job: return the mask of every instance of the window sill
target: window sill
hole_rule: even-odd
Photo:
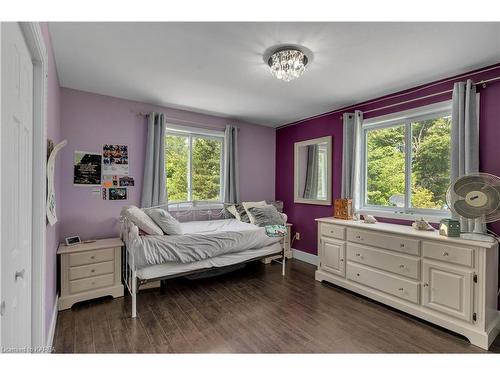
[[[371,215],[377,217],[390,219],[394,219],[412,221],[422,218],[430,223],[434,223],[438,224],[441,219],[451,217],[451,214],[445,214],[441,213],[437,214],[421,213],[411,213],[413,214],[399,212],[395,212],[383,210],[371,209],[361,209],[356,212],[361,215]]]

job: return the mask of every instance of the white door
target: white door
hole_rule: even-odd
[[[345,275],[345,243],[332,240],[328,238],[322,237],[321,240],[321,268],[328,272],[344,277]]]
[[[1,299],[2,303],[1,326],[1,346],[5,351],[31,347],[31,255],[32,213],[32,182],[33,78],[33,65],[29,51],[18,23],[1,23],[1,108],[1,185]]]
[[[471,321],[472,315],[472,294],[473,272],[461,269],[461,268],[424,261],[423,264],[423,306],[467,321]]]

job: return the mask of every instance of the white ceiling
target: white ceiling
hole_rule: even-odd
[[[270,126],[277,126],[342,107],[491,64],[500,62],[500,23],[51,23],[50,28],[60,82],[65,87],[144,102],[217,115]],[[262,55],[271,47],[283,44],[301,45],[313,52],[307,70],[300,79],[286,83],[272,77]]]

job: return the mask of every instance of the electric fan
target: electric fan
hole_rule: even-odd
[[[493,237],[481,232],[480,224],[485,223],[489,223],[500,220],[500,178],[491,174],[483,173],[474,173],[459,178],[449,185],[446,195],[446,202],[451,211],[462,218],[475,220],[474,233],[463,233],[460,237],[468,239],[492,242],[496,240]]]

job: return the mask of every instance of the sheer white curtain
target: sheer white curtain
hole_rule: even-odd
[[[341,198],[349,198],[353,200],[353,207],[355,211],[359,210],[361,203],[360,198],[361,180],[361,165],[362,145],[361,141],[362,133],[363,114],[360,110],[353,113],[344,113],[343,118],[343,148],[342,171],[342,181]]]
[[[451,180],[454,181],[458,178],[471,173],[475,173],[479,172],[479,130],[476,88],[473,81],[468,80],[465,82],[458,82],[454,84],[452,99],[452,128],[451,132],[452,136],[451,143],[452,147],[451,162]],[[486,232],[486,225],[480,220],[476,220],[461,218],[461,230],[470,232],[474,231],[479,232]]]

